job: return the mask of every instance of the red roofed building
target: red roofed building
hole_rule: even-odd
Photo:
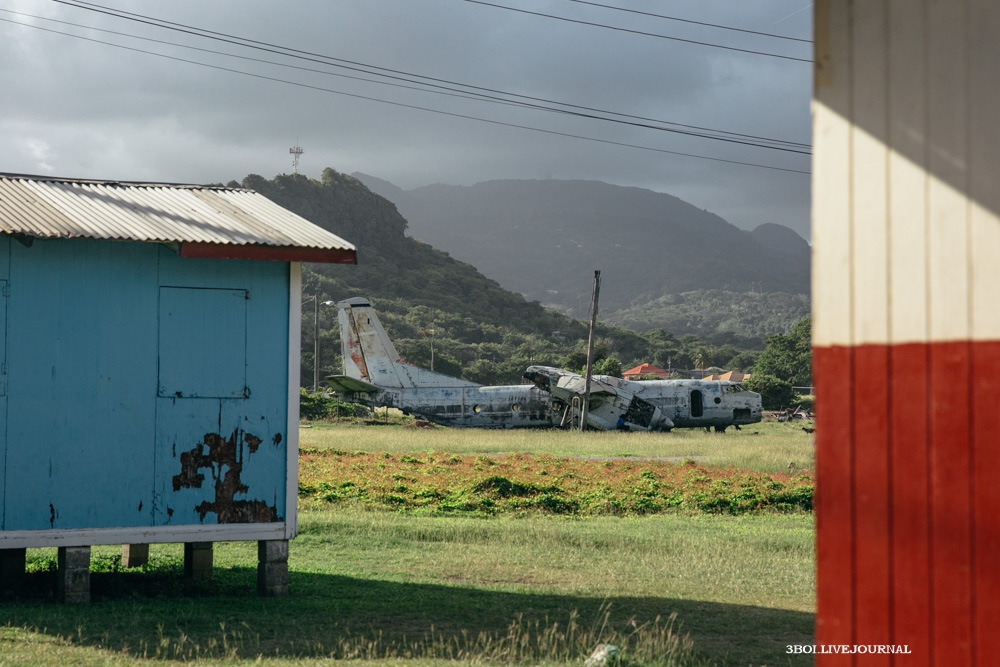
[[[638,380],[648,376],[653,376],[658,379],[669,379],[669,372],[665,370],[648,363],[644,363],[623,372],[623,378],[626,380]]]
[[[735,371],[730,371],[720,374],[715,374],[703,377],[702,380],[741,382],[750,378],[750,374],[733,370]]]

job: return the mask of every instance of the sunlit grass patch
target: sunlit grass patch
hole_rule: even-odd
[[[731,466],[756,472],[780,472],[813,470],[813,437],[804,430],[801,422],[777,422],[769,420],[737,430],[731,428],[724,433],[707,432],[700,429],[676,429],[668,433],[628,432],[580,432],[555,429],[524,429],[502,430],[445,428],[372,427],[316,423],[300,430],[300,447],[307,449],[421,454],[433,451],[464,455],[510,453],[533,453],[560,456],[685,459],[718,466]]]

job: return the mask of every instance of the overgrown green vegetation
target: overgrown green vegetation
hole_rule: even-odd
[[[808,294],[793,294],[777,292],[711,290],[705,289],[665,295],[651,302],[618,310],[604,318],[611,324],[641,332],[658,328],[669,331],[679,336],[690,334],[696,335],[717,346],[728,344],[743,348],[760,349],[761,341],[772,335],[789,333],[797,322],[810,315],[810,300]]]
[[[673,511],[696,511],[724,514],[811,511],[813,500],[813,480],[810,473],[760,473],[701,465],[690,459],[683,462],[610,458],[599,460],[528,454],[466,456],[428,453],[422,455],[355,452],[328,450],[305,450],[300,458],[299,498],[324,504],[351,505],[433,515],[460,514],[483,515],[540,513],[571,516],[644,515]]]
[[[776,334],[766,339],[764,352],[759,356],[755,364],[754,371],[759,374],[772,376],[784,381],[795,387],[807,387],[812,385],[811,364],[811,318],[807,317],[798,322],[788,334]]]
[[[812,408],[812,400],[804,401],[795,391],[809,393],[802,388],[810,387],[812,382],[811,367],[811,318],[805,318],[796,324],[788,335],[777,334],[767,338],[764,351],[758,356],[753,369],[753,377],[745,382],[747,388],[761,394],[764,409],[777,410],[797,403],[802,404],[808,402],[808,408]]]

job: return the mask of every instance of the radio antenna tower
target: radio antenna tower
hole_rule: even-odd
[[[293,156],[292,160],[293,172],[294,174],[298,174],[298,170],[297,172],[300,156],[305,152],[300,146],[296,145],[289,149],[289,153]]]

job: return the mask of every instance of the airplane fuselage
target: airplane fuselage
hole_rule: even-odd
[[[684,380],[663,380],[659,381],[631,381],[628,385],[641,385],[634,395],[654,405],[678,427],[720,427],[753,423],[761,421],[761,402],[760,395],[745,389],[737,383],[720,381]]]
[[[615,429],[621,416],[630,430],[669,430],[675,427],[713,427],[721,430],[729,426],[753,423],[761,420],[761,398],[759,394],[747,390],[737,383],[722,381],[683,380],[629,381],[609,376],[598,375],[591,378],[591,390],[587,413],[587,422],[589,427],[607,430]],[[585,378],[581,375],[560,369],[541,366],[530,366],[524,375],[543,391],[568,405],[572,405],[575,397],[577,404],[585,392]]]
[[[512,385],[508,386],[466,386],[450,387],[444,386],[412,388],[382,388],[368,399],[374,405],[398,408],[404,412],[437,424],[456,427],[499,428],[547,428],[557,425],[562,411],[554,410],[551,398],[531,385]]]

